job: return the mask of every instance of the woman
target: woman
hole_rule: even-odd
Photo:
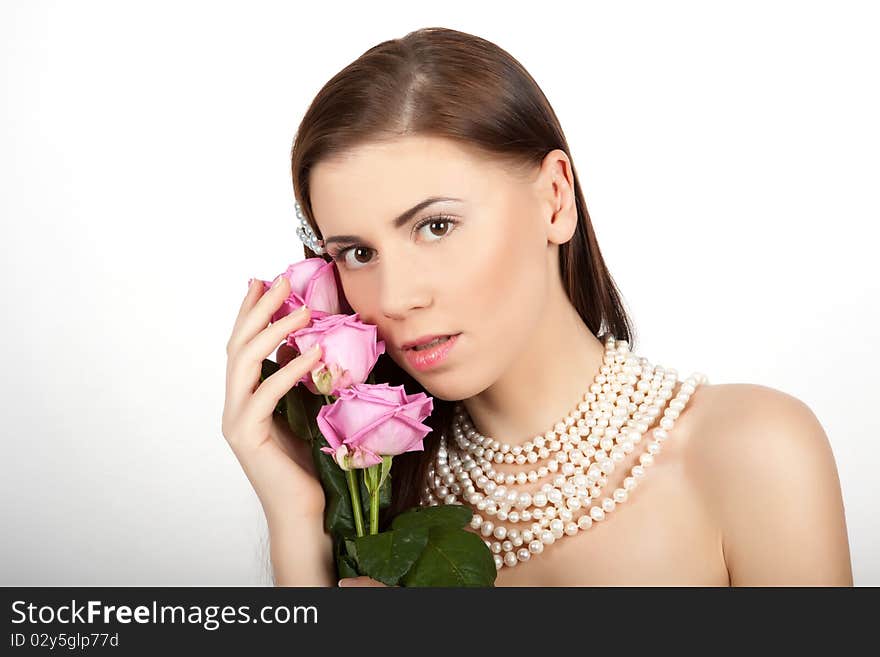
[[[311,104],[298,130],[292,154],[292,179],[312,235],[304,254],[334,259],[346,300],[363,321],[376,325],[388,349],[375,368],[376,378],[435,398],[425,450],[395,457],[392,507],[384,511],[383,521],[418,503],[439,503],[458,491],[476,511],[471,530],[482,534],[498,558],[497,586],[665,585],[852,585],[843,502],[833,456],[821,425],[805,404],[786,393],[755,384],[710,385],[700,374],[680,382],[675,371],[632,356],[632,327],[600,252],[566,140],[552,108],[531,76],[507,52],[476,36],[432,27],[377,45],[331,79]],[[284,277],[266,294],[256,282],[245,297],[228,344],[227,396],[222,429],[258,494],[268,520],[276,584],[334,586],[330,538],[322,532],[323,494],[304,444],[272,420],[272,409],[289,388],[318,362],[320,354],[294,354],[282,345],[277,358],[286,365],[260,385],[260,365],[290,333],[308,324],[308,311],[269,321],[290,290]],[[556,427],[563,417],[587,427],[583,409],[615,397],[626,386],[610,384],[626,364],[641,363],[639,391],[678,402],[677,410],[643,423],[653,440],[614,441],[607,411],[603,425],[607,446],[596,437],[590,474],[584,499],[600,494],[590,516],[574,523],[577,502],[551,505],[540,493],[557,472],[549,468],[515,476],[556,458],[575,462]],[[469,455],[467,489],[439,480],[452,470],[460,474]],[[621,403],[621,421],[637,427],[636,404]],[[491,496],[501,486],[515,505],[501,508]],[[453,338],[429,350],[411,348],[437,336]],[[367,578],[352,578],[342,585],[381,585]]]

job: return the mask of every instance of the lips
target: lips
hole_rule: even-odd
[[[454,350],[460,334],[453,334],[445,340],[431,346],[427,346],[422,349],[403,349],[403,355],[410,367],[421,372],[425,372],[438,368],[442,365],[449,362],[449,355]]]
[[[459,334],[455,333],[453,334],[438,334],[423,336],[415,340],[403,344],[401,348],[403,350],[411,350],[416,347],[430,343],[438,339],[448,338]]]

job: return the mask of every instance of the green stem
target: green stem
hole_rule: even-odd
[[[379,534],[379,490],[377,486],[374,491],[371,492],[370,505],[370,534]]]
[[[360,493],[357,478],[357,470],[351,469],[346,471],[346,476],[348,484],[352,505],[355,524],[358,537],[365,536],[363,517],[360,498]]]

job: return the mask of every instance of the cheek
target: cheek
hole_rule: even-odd
[[[492,342],[494,349],[503,348],[518,350],[524,335],[528,335],[539,320],[540,309],[547,292],[546,271],[546,251],[539,236],[524,223],[519,223],[516,230],[501,231],[495,238],[485,240],[479,256],[469,261],[469,270],[465,275],[469,283],[467,289],[461,289],[461,298],[467,317],[483,328],[476,337]]]
[[[357,275],[347,276],[340,272],[340,291],[354,312],[359,312],[363,321],[368,321],[364,318],[371,318],[370,323],[378,316],[376,302],[376,291],[373,284],[368,276]]]

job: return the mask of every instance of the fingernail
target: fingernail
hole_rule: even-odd
[[[345,579],[340,579],[338,582],[338,586],[341,587],[343,587],[347,585],[343,582],[347,582],[346,581]]]

